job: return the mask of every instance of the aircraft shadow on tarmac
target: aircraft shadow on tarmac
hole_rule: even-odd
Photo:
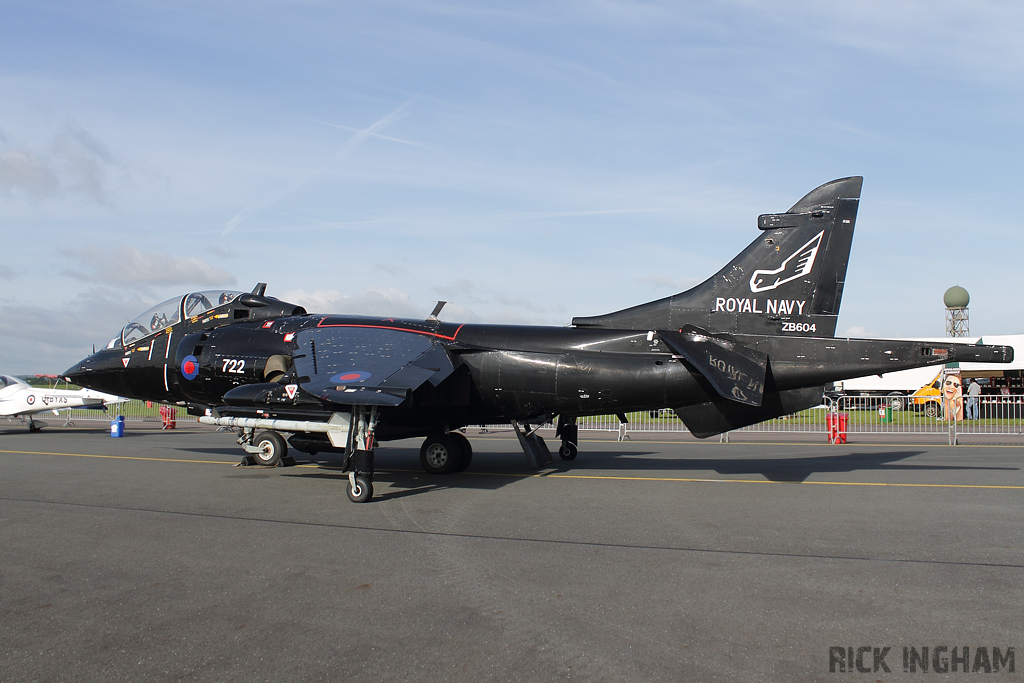
[[[796,483],[805,481],[814,474],[845,473],[860,471],[900,471],[923,472],[962,471],[1019,471],[1017,467],[1003,467],[903,462],[928,451],[922,450],[900,450],[879,452],[838,454],[825,456],[799,457],[648,458],[655,452],[601,453],[582,454],[577,460],[570,462],[557,461],[551,466],[536,473],[610,471],[635,474],[658,471],[703,473],[714,472],[720,475],[759,475],[770,481]],[[525,475],[532,473],[521,464],[522,454],[517,452],[481,454],[465,473],[438,477],[417,471],[412,452],[396,451],[389,453],[381,449],[375,479],[408,488],[405,492],[386,494],[381,498],[400,497],[430,490],[460,488],[495,490],[515,481],[504,476],[487,476],[496,474]],[[315,471],[291,476],[336,478],[341,475]],[[321,462],[325,466],[340,467],[341,462]]]
[[[900,462],[927,452],[922,450],[901,450],[888,452],[852,453],[808,457],[698,458],[643,458],[652,452],[608,453],[594,454],[573,462],[566,470],[594,469],[627,469],[641,471],[707,472],[712,471],[722,475],[761,475],[770,481],[785,482],[803,482],[812,474],[831,473],[845,473],[857,471],[946,471],[979,470],[1016,471],[1020,468],[962,465],[922,464]],[[628,460],[608,463],[622,456],[628,456]]]
[[[908,459],[929,452],[925,450],[899,450],[863,453],[858,452],[806,457],[760,457],[668,458],[656,451],[601,452],[581,453],[577,460],[569,462],[557,460],[550,466],[535,472],[527,469],[519,451],[479,453],[467,471],[450,475],[431,475],[421,471],[417,450],[404,448],[383,448],[378,451],[376,481],[389,484],[392,490],[379,492],[374,498],[391,499],[446,489],[496,490],[532,474],[614,472],[624,475],[656,472],[691,473],[695,476],[710,472],[725,476],[763,476],[767,481],[797,483],[805,481],[814,474],[845,473],[860,471],[894,471],[927,472],[958,471],[1019,471],[1017,467],[1002,467],[904,462]],[[348,478],[341,470],[344,458],[340,454],[326,453],[310,456],[293,451],[297,464],[319,466],[315,468],[284,468],[279,475],[309,480],[321,479],[342,482]],[[191,448],[186,450],[210,454],[221,454],[229,457],[239,455],[235,448]],[[264,468],[252,467],[244,470],[270,472]]]
[[[420,468],[418,451],[407,449],[379,449],[377,460],[377,469],[374,475],[374,482],[389,484],[390,490],[379,490],[374,496],[374,500],[392,500],[408,496],[450,489],[496,490],[515,482],[519,475],[527,476],[532,473],[522,465],[522,453],[517,451],[506,454],[487,453],[479,457],[480,468],[474,473],[472,465],[468,471],[459,474],[445,475],[433,475],[425,472]],[[322,479],[340,482],[347,481],[348,474],[342,472],[343,456],[335,453],[324,453],[313,456],[294,453],[297,465],[319,465],[318,469],[292,469],[280,475],[308,480]],[[485,463],[496,455],[497,463]],[[488,476],[494,474],[504,474],[513,476]],[[507,461],[512,467],[501,467]]]

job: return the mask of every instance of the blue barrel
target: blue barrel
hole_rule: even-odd
[[[125,417],[123,416],[118,416],[111,421],[110,435],[114,438],[118,438],[122,437],[124,433]]]

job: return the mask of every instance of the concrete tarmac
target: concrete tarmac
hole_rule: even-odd
[[[1024,473],[1024,447],[1017,443],[956,446],[917,442],[911,436],[832,446],[809,439],[766,434],[761,442],[702,442],[654,435],[622,443],[585,436],[577,460],[533,474],[511,433],[468,433],[477,454],[468,472],[441,477],[427,475],[418,467],[418,440],[386,444],[377,451],[376,498],[366,505],[350,504],[337,458],[317,456],[290,468],[241,468],[234,435],[197,427],[166,432],[129,426],[124,438],[111,439],[106,428],[28,430],[0,425],[0,681],[451,681],[831,680],[840,662],[854,681],[916,680],[919,674],[904,672],[903,648],[914,648],[933,672],[956,647],[969,647],[972,665],[983,647],[987,663],[1000,647],[1000,676],[1018,680],[1024,667]],[[1009,647],[1022,661],[1006,660]]]

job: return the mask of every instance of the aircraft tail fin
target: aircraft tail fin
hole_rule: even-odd
[[[618,329],[678,330],[690,324],[714,333],[775,335],[789,333],[806,336],[834,337],[863,180],[857,176],[832,181],[812,190],[785,213],[758,216],[759,235],[743,251],[711,278],[691,289],[666,298],[601,316],[573,318],[573,326]]]

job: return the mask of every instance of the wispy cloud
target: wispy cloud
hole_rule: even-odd
[[[334,290],[323,290],[305,291],[298,288],[274,295],[281,299],[304,307],[308,312],[366,315],[387,315],[399,317],[425,317],[429,311],[421,312],[406,292],[393,287],[371,287],[355,294],[347,294]]]
[[[0,143],[4,143],[7,148],[0,151],[0,193],[9,195],[19,191],[34,199],[65,193],[82,195],[102,204],[110,204],[106,183],[107,172],[114,164],[113,155],[97,137],[77,124],[69,124],[54,137],[50,145],[41,149],[11,145],[5,135],[0,137]]]
[[[884,0],[865,0],[855,3],[821,3],[814,0],[788,0],[766,4],[753,0],[732,0],[734,4],[755,16],[776,24],[785,24],[799,33],[790,33],[880,54],[903,62],[952,68],[976,78],[989,81],[1017,77],[1024,71],[1024,43],[1019,38],[1024,23],[1024,6],[995,0],[978,0],[969,4],[952,0],[911,0],[895,3]]]
[[[49,160],[39,153],[31,150],[13,149],[0,152],[0,188],[9,193],[18,189],[35,198],[55,194],[60,187],[60,181]]]
[[[291,183],[280,188],[265,197],[251,203],[240,211],[226,223],[221,236],[227,235],[248,217],[278,202],[285,197],[294,192],[325,170],[345,157],[362,144],[365,140],[390,124],[416,99],[412,98],[385,116],[366,128],[360,130],[354,135],[333,155],[323,163],[300,176]]]
[[[115,249],[102,249],[90,247],[82,250],[61,250],[62,254],[75,262],[76,268],[66,270],[65,274],[83,281],[113,284],[142,285],[219,286],[234,284],[237,279],[226,270],[216,267],[197,257],[180,257],[158,252],[145,252],[128,246]]]
[[[61,373],[73,362],[88,355],[94,345],[101,346],[118,332],[127,321],[156,302],[141,296],[138,290],[124,287],[88,287],[81,291],[68,293],[59,303],[52,302],[31,304],[19,303],[0,303],[0,366],[6,374],[24,374],[42,372]],[[60,329],[55,329],[53,321],[60,321]]]
[[[675,278],[659,273],[652,274],[637,278],[637,282],[644,285],[648,285],[657,290],[663,290],[669,293],[675,293],[684,291],[695,286],[702,281],[698,278],[687,278],[681,279]]]

